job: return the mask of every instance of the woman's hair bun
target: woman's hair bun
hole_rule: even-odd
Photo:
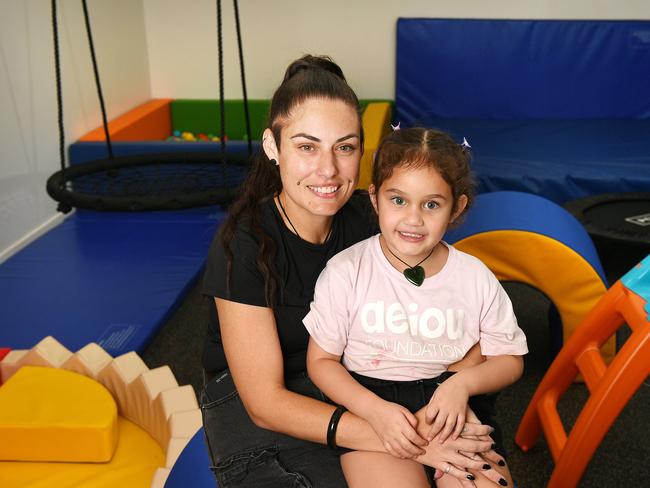
[[[345,81],[345,77],[340,67],[328,56],[321,56],[305,55],[289,65],[285,73],[284,79],[283,81],[285,82],[299,73],[303,71],[312,70],[324,70],[331,73]]]

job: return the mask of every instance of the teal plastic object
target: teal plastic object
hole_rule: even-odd
[[[644,309],[647,314],[647,318],[650,322],[650,254],[621,278],[621,281],[624,286],[638,295],[646,302]]]

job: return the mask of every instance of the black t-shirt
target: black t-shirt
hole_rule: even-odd
[[[285,377],[289,377],[306,370],[306,352],[309,336],[302,322],[308,312],[313,296],[316,281],[327,261],[337,253],[358,242],[378,232],[367,192],[355,192],[349,201],[334,217],[331,235],[324,244],[313,244],[303,240],[291,232],[285,225],[271,197],[260,204],[262,229],[276,242],[277,252],[274,265],[279,278],[277,295],[273,309],[284,360]],[[226,259],[219,234],[215,236],[210,249],[203,281],[203,294],[250,305],[266,306],[264,279],[256,263],[259,250],[258,238],[252,233],[246,224],[240,221],[231,244],[233,257],[231,271],[230,290],[226,285]],[[203,368],[209,372],[218,372],[228,368],[222,345],[216,307],[211,306],[208,333],[203,354]],[[243,322],[239,327],[247,327]]]

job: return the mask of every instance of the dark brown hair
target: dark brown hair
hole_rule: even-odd
[[[275,242],[262,230],[260,203],[264,200],[277,194],[283,189],[278,167],[270,162],[263,149],[260,149],[243,184],[240,197],[234,202],[229,210],[229,214],[221,230],[221,240],[227,260],[227,279],[229,285],[232,262],[231,244],[238,224],[245,218],[252,233],[257,237],[260,247],[256,263],[265,281],[265,297],[268,306],[274,306],[278,285],[278,276],[273,263],[277,250]],[[271,130],[279,152],[281,144],[281,131],[291,117],[294,109],[309,99],[320,98],[342,101],[356,110],[359,118],[361,144],[363,144],[363,133],[358,98],[347,82],[340,67],[327,56],[318,56],[306,55],[288,65],[282,82],[272,97],[267,125]]]
[[[474,199],[475,183],[470,168],[470,157],[469,150],[464,146],[455,142],[447,133],[437,130],[418,127],[396,130],[384,137],[375,153],[372,170],[372,182],[377,193],[383,183],[391,176],[394,169],[401,166],[406,166],[415,168],[428,167],[435,169],[450,187],[452,192],[453,202],[452,215],[457,209],[458,201],[461,195],[466,195],[468,200],[465,209],[457,219],[469,209]]]

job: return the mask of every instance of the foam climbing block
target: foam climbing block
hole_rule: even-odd
[[[544,293],[556,306],[562,322],[562,337],[565,342],[585,316],[591,310],[606,291],[607,286],[603,271],[592,241],[580,223],[566,210],[550,201],[531,194],[516,192],[493,192],[478,196],[463,225],[447,234],[446,239],[458,249],[480,258],[495,274],[499,280],[525,283]],[[615,355],[615,339],[611,338],[601,350],[607,361]]]
[[[99,372],[111,363],[114,358],[96,343],[90,343],[79,350],[72,356],[62,364],[61,368],[71,371],[79,373],[94,379],[98,376]]]
[[[155,399],[153,403],[155,416],[152,420],[153,425],[151,431],[157,433],[157,439],[162,446],[168,446],[172,438],[177,437],[189,438],[201,425],[201,421],[200,412],[193,389],[189,384],[184,386],[162,392]]]
[[[48,366],[59,367],[72,356],[72,352],[65,347],[51,336],[48,336],[43,339],[33,348],[29,351],[23,360],[24,364],[38,366]]]
[[[0,457],[4,461],[90,462],[108,462],[113,455],[118,441],[117,418],[117,406],[109,391],[93,380],[79,374],[57,368],[24,366],[0,388]]]
[[[120,408],[120,414],[137,423],[137,419],[129,415],[133,415],[133,411],[129,407],[129,403],[130,397],[127,390],[129,384],[135,380],[139,375],[148,371],[147,366],[135,352],[129,352],[116,358],[98,374],[97,379],[112,392]]]
[[[91,488],[111,488],[115,486],[147,486],[147,479],[151,479],[151,487],[163,487],[171,469],[190,439],[196,436],[201,427],[201,415],[192,387],[188,385],[179,387],[169,368],[165,366],[150,371],[135,352],[114,359],[96,343],[88,344],[70,356],[66,348],[49,336],[30,350],[11,350],[0,361],[0,370],[10,378],[17,371],[35,361],[49,368],[56,368],[55,363],[62,369],[81,374],[95,381],[100,388],[104,386],[113,395],[118,411],[133,418],[118,417],[119,441],[113,458],[107,463],[90,463],[0,462],[0,484],[1,488],[49,486],[64,488],[80,486]]]
[[[165,455],[162,449],[146,431],[123,417],[118,417],[119,443],[111,460],[107,463],[57,463],[35,462],[0,462],[0,487],[5,488],[44,488],[48,487],[65,488],[147,488],[152,485],[152,480],[157,469],[164,465]],[[186,486],[194,486],[188,477]]]
[[[170,107],[171,99],[153,99],[133,109],[111,121],[108,125],[109,134],[112,142],[164,140],[171,134],[171,124]],[[104,127],[99,127],[82,136],[79,140],[84,142],[99,141],[105,141]]]
[[[0,358],[0,374],[2,381],[6,382],[20,367],[25,366],[59,367],[72,357],[72,353],[66,348],[51,336],[47,336],[36,344],[31,350],[11,350],[4,358]]]
[[[371,182],[373,156],[383,136],[388,132],[391,118],[391,104],[388,102],[376,102],[367,104],[362,116],[362,124],[364,131],[364,152],[360,164],[358,188],[367,189]]]

